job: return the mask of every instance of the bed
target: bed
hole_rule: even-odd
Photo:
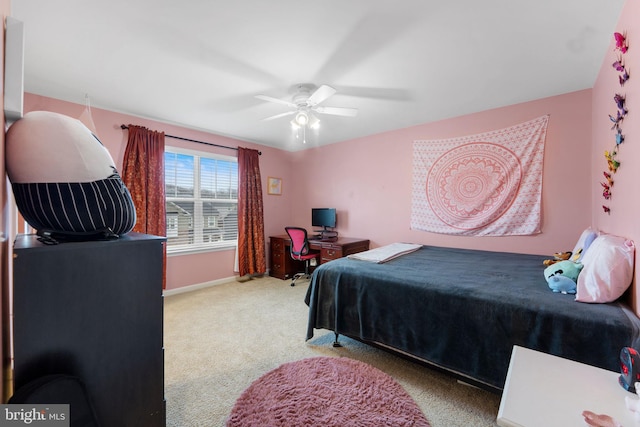
[[[439,367],[484,388],[499,391],[503,389],[513,344],[615,371],[619,371],[619,355],[623,347],[636,345],[639,337],[640,321],[626,304],[619,301],[595,304],[576,302],[574,295],[551,292],[544,278],[544,256],[429,246],[422,246],[417,250],[383,263],[379,263],[343,258],[320,265],[313,273],[305,301],[309,307],[307,341],[313,338],[315,329],[326,329],[342,335],[398,352]]]

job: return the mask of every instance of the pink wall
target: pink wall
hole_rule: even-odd
[[[617,58],[613,36],[611,34],[611,45],[604,60],[593,91],[592,144],[591,160],[593,173],[590,182],[590,190],[592,198],[592,221],[595,227],[602,231],[627,237],[635,241],[636,246],[640,245],[640,166],[640,93],[640,20],[640,1],[627,0],[616,28],[617,32],[625,32],[629,41],[629,51],[622,57],[631,77],[622,88],[618,82],[618,73],[611,65]],[[602,196],[602,188],[599,183],[604,180],[603,171],[607,170],[607,164],[604,155],[604,150],[612,150],[615,146],[615,140],[608,114],[615,115],[617,110],[613,98],[616,92],[626,96],[626,105],[629,112],[621,127],[626,140],[619,146],[617,159],[622,164],[613,178],[612,199],[607,202]],[[640,288],[635,284],[632,297],[636,313],[640,314]],[[606,203],[611,209],[610,214],[605,214],[602,207]],[[638,269],[636,266],[635,283],[638,284]],[[636,250],[636,265],[638,265],[638,250]]]
[[[390,132],[295,153],[290,153],[263,146],[254,146],[262,151],[261,166],[263,190],[268,176],[283,178],[283,195],[277,196],[264,194],[266,236],[283,233],[284,226],[294,224],[310,227],[310,208],[328,206],[339,208],[339,232],[345,236],[369,238],[374,247],[397,241],[406,241],[438,245],[545,254],[571,249],[581,231],[591,224],[590,206],[589,167],[591,160],[589,149],[591,122],[591,89],[573,93]],[[543,233],[535,236],[519,237],[458,237],[409,230],[412,161],[412,142],[417,139],[432,139],[468,135],[510,126],[545,114],[550,114],[546,143],[543,197]],[[233,146],[253,146],[249,143],[113,112],[92,108],[93,116],[99,137],[112,154],[117,165],[121,166],[127,136],[119,124],[136,124],[184,137]],[[172,289],[233,276],[234,250],[169,257],[167,268],[167,288]],[[55,111],[78,118],[85,106],[44,97],[26,94],[24,111],[41,110]],[[194,148],[192,144],[179,142],[168,138],[166,142]],[[572,183],[569,195],[567,183]],[[208,149],[199,144],[197,149]]]
[[[369,238],[373,247],[400,241],[435,245],[550,255],[558,251],[571,250],[583,229],[591,224],[590,152],[591,130],[591,90],[581,91],[399,130],[296,153],[293,168],[296,179],[294,191],[299,202],[292,207],[294,222],[310,228],[309,207],[336,207],[338,211],[338,230],[342,236]],[[508,237],[469,237],[453,236],[410,230],[412,158],[412,145],[414,140],[448,138],[475,134],[511,126],[546,114],[550,114],[545,150],[543,185],[543,220],[542,233],[534,236]]]
[[[284,226],[289,223],[292,194],[287,187],[287,183],[292,182],[290,160],[290,154],[283,151],[238,140],[133,116],[100,109],[92,107],[92,115],[98,136],[113,157],[117,167],[121,170],[128,133],[120,128],[121,124],[132,124],[144,126],[173,135],[233,147],[242,146],[261,150],[260,164],[264,193],[265,235],[282,234]],[[233,270],[235,255],[234,249],[196,254],[169,256],[167,262],[167,289],[173,289],[189,285],[199,284],[235,276]],[[83,104],[77,104],[26,93],[25,98],[25,112],[38,110],[53,111],[78,118],[85,108]],[[167,145],[220,153],[227,155],[234,155],[234,151],[181,141],[176,139],[166,138]],[[282,196],[266,195],[266,182],[268,176],[282,177],[285,184]]]

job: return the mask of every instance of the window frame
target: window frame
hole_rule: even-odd
[[[231,156],[205,151],[189,149],[173,146],[165,145],[164,152],[193,156],[194,160],[194,197],[172,197],[167,195],[165,186],[165,204],[171,201],[182,202],[194,202],[194,216],[191,220],[196,222],[198,214],[202,217],[200,222],[203,227],[199,230],[194,229],[194,235],[202,236],[205,223],[209,220],[203,215],[202,208],[203,203],[215,201],[234,202],[238,206],[238,198],[234,199],[210,199],[202,198],[200,193],[201,175],[200,163],[201,158],[205,158],[230,162],[235,163],[237,168],[238,161],[236,156]],[[233,240],[227,240],[216,242],[208,242],[203,237],[200,243],[190,243],[178,245],[171,245],[167,244],[167,255],[176,255],[207,252],[234,249],[237,247],[237,239]],[[170,222],[165,212],[167,232],[168,234]]]

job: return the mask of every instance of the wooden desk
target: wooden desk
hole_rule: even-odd
[[[521,347],[514,346],[496,423],[503,427],[561,427],[586,426],[581,412],[588,410],[597,414],[606,414],[616,418],[624,427],[636,425],[631,412],[625,407],[625,396],[638,399],[635,394],[625,391],[618,383],[619,372],[610,371]]]
[[[290,255],[290,249],[291,242],[288,235],[284,235],[270,236],[270,268],[269,272],[270,276],[276,277],[284,280],[290,278],[297,272],[304,271],[304,263],[293,260]],[[332,240],[317,240],[309,239],[310,249],[321,251],[320,264],[355,253],[365,251],[369,249],[369,240],[356,238],[342,237]]]

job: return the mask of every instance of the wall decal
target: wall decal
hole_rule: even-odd
[[[624,119],[628,112],[626,105],[626,95],[617,93],[613,97],[617,110],[615,115],[609,114],[609,119],[613,124],[610,130],[615,130],[615,147],[612,151],[606,150],[604,154],[607,161],[608,172],[604,171],[603,173],[607,181],[600,183],[603,189],[602,193],[604,200],[610,200],[612,197],[612,188],[614,183],[613,176],[617,171],[620,166],[620,161],[616,158],[619,146],[626,140],[621,128]],[[614,34],[615,46],[614,50],[620,52],[611,66],[619,73],[618,78],[619,85],[623,87],[630,77],[624,63],[624,55],[628,50],[628,43],[625,33],[615,32]],[[612,211],[609,206],[603,205],[603,212],[608,214]]]
[[[616,116],[609,115],[610,120],[613,122],[611,129],[612,130],[616,129],[617,130],[619,129],[620,123],[623,120],[624,116],[620,113],[622,112],[618,111]]]
[[[615,49],[621,51],[624,55],[628,50],[628,44],[626,38],[626,37],[623,33],[615,32],[614,35],[616,45]]]
[[[612,65],[613,68],[620,73],[619,78],[619,82],[620,86],[624,86],[624,85],[629,78],[628,70],[626,68],[620,55],[618,58]]]
[[[619,115],[623,117],[627,114],[628,110],[625,107],[625,98],[623,95],[617,94],[614,96],[614,100],[617,106]]]
[[[606,182],[601,182],[601,184],[603,188],[603,197],[607,200],[609,200],[611,196],[611,188],[613,185],[613,180],[611,174],[605,171],[606,172],[602,172],[607,180]]]
[[[608,170],[613,173],[616,173],[620,165],[619,161],[615,159],[617,153],[614,149],[614,151],[605,151],[604,155],[607,160],[608,166]]]

